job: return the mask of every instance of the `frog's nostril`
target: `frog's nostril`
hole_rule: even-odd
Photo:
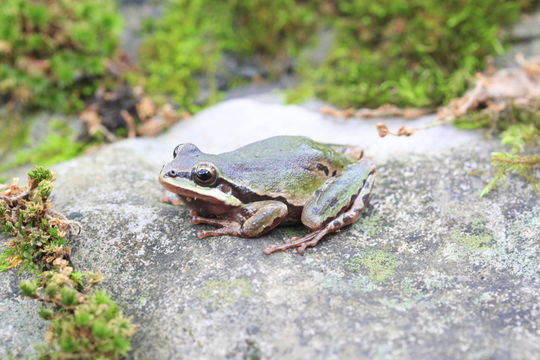
[[[171,170],[167,172],[166,175],[168,177],[177,177],[178,175],[178,174],[175,170]]]

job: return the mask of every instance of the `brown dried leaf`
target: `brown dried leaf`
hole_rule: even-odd
[[[23,261],[22,259],[16,256],[5,259],[5,261],[7,264],[7,268],[10,269],[18,267]]]
[[[60,267],[64,267],[70,264],[69,263],[67,260],[66,260],[60,257],[58,258],[57,258],[53,261],[53,265],[56,266]]]
[[[132,138],[136,137],[136,127],[134,118],[130,115],[128,111],[122,109],[121,114],[121,115],[126,124],[128,131],[128,138]]]
[[[460,98],[454,99],[446,106],[439,109],[437,113],[437,119],[444,122],[448,122],[472,112],[487,108],[489,113],[497,113],[503,111],[510,102],[519,103],[523,105],[531,104],[531,99],[540,97],[540,59],[525,60],[522,55],[518,55],[515,60],[520,64],[520,68],[514,68],[502,69],[495,72],[487,72],[483,74],[477,74],[477,81],[475,87]]]
[[[153,116],[156,114],[156,107],[152,101],[149,97],[144,97],[137,103],[136,107],[137,113],[139,117],[142,121],[144,121]]]
[[[389,130],[387,125],[383,123],[377,123],[376,126],[378,133],[380,137],[384,137],[388,135],[389,134]]]
[[[142,136],[147,136],[152,137],[157,135],[161,133],[166,129],[181,120],[189,118],[191,115],[187,112],[183,111],[179,116],[173,108],[171,104],[167,103],[161,107],[156,115],[150,118],[140,125],[137,129],[137,133]]]
[[[328,107],[323,107],[319,110],[324,114],[339,118],[347,118],[351,117],[368,118],[393,117],[404,117],[408,119],[414,119],[429,113],[429,109],[419,108],[402,108],[389,104],[384,104],[377,108],[371,109],[366,108],[357,110],[351,109],[339,110]]]
[[[380,137],[384,137],[390,134],[390,135],[399,136],[409,136],[413,135],[416,131],[423,129],[424,128],[408,128],[404,126],[400,126],[397,132],[394,132],[390,131],[387,125],[383,123],[377,123],[376,126],[378,133]]]
[[[12,51],[12,47],[11,43],[5,40],[0,40],[0,53],[5,54],[10,54]]]
[[[139,135],[152,137],[157,135],[161,133],[166,127],[166,123],[163,117],[158,115],[153,117],[149,119],[138,127],[137,131]]]
[[[356,111],[355,110],[351,108],[343,110],[340,110],[325,106],[320,108],[320,112],[325,115],[328,115],[333,117],[345,119],[354,116]]]
[[[384,104],[377,108],[373,109],[361,109],[356,112],[355,116],[362,118],[395,117],[404,117],[409,119],[413,119],[424,115],[430,112],[429,110],[421,108],[400,108],[396,106],[389,104]]]
[[[88,130],[89,134],[93,136],[100,131],[102,125],[102,121],[98,113],[96,108],[94,106],[90,106],[81,112],[79,115],[80,120],[85,124]]]
[[[32,57],[21,57],[17,62],[17,67],[27,72],[32,75],[41,75],[47,72],[50,68],[50,64],[48,60],[31,58]]]

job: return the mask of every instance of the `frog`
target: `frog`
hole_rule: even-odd
[[[177,195],[180,203],[184,203],[189,209],[193,224],[207,224],[218,227],[211,230],[205,230],[198,233],[197,238],[226,235],[247,238],[259,237],[280,225],[303,224],[308,230],[307,234],[286,239],[283,244],[272,245],[264,250],[266,255],[293,248],[302,255],[307,248],[316,246],[322,238],[358,220],[366,208],[373,185],[376,167],[372,161],[364,157],[361,147],[319,142],[303,136],[274,136],[241,147],[235,150],[219,154],[204,153],[193,143],[181,143],[173,149],[173,160],[164,165],[159,175],[159,181],[165,189]]]

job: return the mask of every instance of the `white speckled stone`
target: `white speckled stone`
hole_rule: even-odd
[[[58,178],[53,196],[57,209],[83,224],[83,233],[73,240],[73,262],[77,268],[101,271],[107,278],[100,286],[107,289],[139,326],[129,359],[540,359],[540,267],[540,199],[521,178],[512,178],[509,185],[481,199],[477,197],[488,177],[472,176],[469,172],[489,168],[489,153],[498,148],[496,142],[484,139],[481,132],[460,131],[448,126],[421,132],[409,138],[378,138],[374,126],[377,120],[334,121],[312,110],[320,105],[312,103],[305,107],[280,105],[273,96],[229,100],[204,111],[157,138],[127,140],[54,167]],[[226,237],[197,240],[195,233],[206,226],[191,224],[186,209],[157,202],[165,192],[156,181],[160,166],[171,158],[176,143],[192,141],[205,151],[225,151],[255,140],[278,134],[301,134],[323,141],[364,145],[367,155],[379,164],[371,205],[362,219],[300,256],[293,251],[264,256],[261,250],[303,230],[299,227],[279,228],[256,240]],[[45,324],[37,318],[37,305],[21,299],[16,290],[17,279],[13,273],[0,274],[0,358],[11,352],[19,357],[43,336]],[[386,120],[390,126],[420,126],[433,120],[431,116],[414,121]]]

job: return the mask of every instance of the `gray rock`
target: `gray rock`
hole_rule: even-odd
[[[24,299],[19,294],[18,285],[21,280],[14,270],[10,273],[0,273],[0,358],[5,359],[11,356],[20,358],[34,354],[34,346],[44,343],[44,333],[48,324],[36,315],[40,307],[38,303]]]
[[[484,138],[480,132],[464,132],[445,125],[407,138],[377,138],[373,120],[334,121],[304,107],[278,105],[274,97],[229,100],[181,123],[159,138],[127,140],[55,167],[57,178],[54,200],[57,208],[84,225],[82,235],[73,239],[73,260],[77,268],[101,271],[107,278],[102,284],[139,326],[129,359],[464,359],[530,359],[540,357],[540,266],[540,198],[518,177],[482,200],[477,196],[488,178],[469,173],[481,169],[489,171],[489,155],[498,143]],[[279,228],[258,239],[224,237],[199,240],[195,235],[205,225],[192,225],[186,209],[157,202],[164,193],[156,181],[161,164],[170,159],[174,144],[190,140],[206,151],[223,151],[260,138],[285,133],[304,134],[323,141],[354,143],[366,147],[366,155],[378,161],[378,173],[370,207],[361,220],[300,256],[292,251],[265,256],[262,250],[304,230],[300,227]],[[31,302],[21,300],[13,284],[14,274],[0,274],[1,335],[9,332],[10,340],[0,345],[0,357],[8,351],[20,353],[23,346],[39,341],[43,328]],[[431,122],[432,116],[405,124],[415,126]],[[406,121],[395,119],[384,121],[394,127]]]
[[[540,37],[540,11],[530,14],[524,15],[522,19],[515,25],[511,28],[510,33],[511,38],[515,40],[528,40]]]
[[[494,65],[500,68],[515,67],[520,66],[516,60],[516,55],[521,54],[527,59],[531,59],[536,58],[540,55],[540,38],[536,38],[531,40],[520,43],[513,44],[511,48],[503,55],[495,59]]]
[[[138,53],[142,38],[142,26],[145,20],[150,19],[157,19],[162,17],[164,0],[124,0],[119,2],[121,3],[120,10],[124,23],[124,27],[121,39],[121,48],[130,58],[132,60],[136,62],[138,61]]]

